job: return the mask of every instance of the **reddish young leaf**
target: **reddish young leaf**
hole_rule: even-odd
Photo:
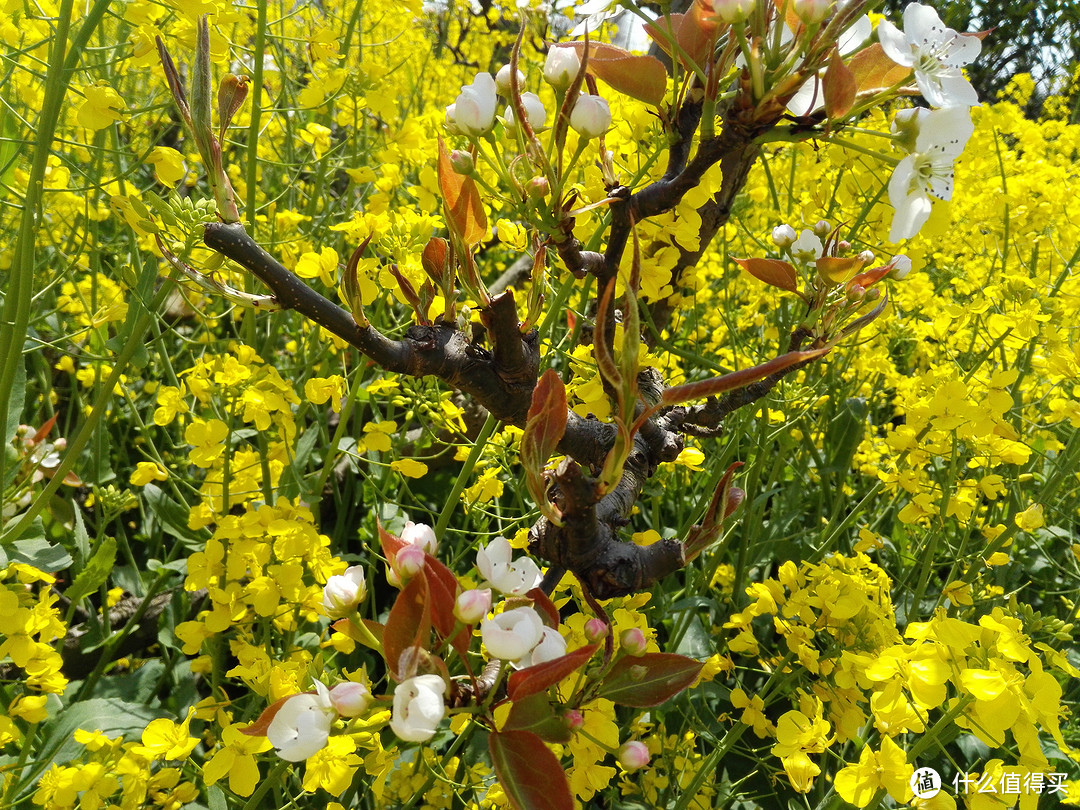
[[[449,241],[440,237],[432,237],[424,247],[421,258],[421,264],[426,273],[436,284],[441,285],[444,279],[446,270],[449,250]]]
[[[441,638],[448,638],[459,654],[464,657],[469,647],[471,635],[469,629],[464,627],[451,637],[457,622],[454,613],[455,603],[458,591],[458,583],[452,572],[438,560],[430,555],[426,555],[426,571],[430,596],[432,621]]]
[[[847,282],[847,289],[857,285],[867,288],[876,283],[893,270],[893,262],[885,265],[860,273]]]
[[[672,387],[665,390],[657,407],[664,407],[714,395],[739,388],[795,365],[815,359],[827,353],[829,348],[822,348],[809,350],[789,352],[771,360],[753,367],[733,372],[719,377]]]
[[[531,494],[536,501],[542,505],[546,503],[545,486],[542,475],[545,464],[556,448],[566,429],[567,408],[565,387],[556,370],[549,368],[541,377],[534,390],[526,424],[520,443],[520,459],[526,473],[526,480]]]
[[[402,654],[410,647],[427,648],[432,623],[430,598],[426,570],[421,570],[408,583],[399,594],[390,612],[384,629],[383,642],[384,654],[387,666],[396,679],[400,680],[399,664]]]
[[[441,137],[439,137],[438,177],[444,200],[448,226],[459,234],[465,244],[471,246],[488,236],[486,216],[477,186],[471,177],[465,177],[454,171],[450,162],[450,155]]]
[[[736,259],[735,262],[754,277],[772,286],[791,292],[798,292],[797,273],[794,267],[785,261],[765,258]]]
[[[741,489],[731,487],[734,472],[744,464],[738,461],[731,464],[725,472],[716,489],[701,523],[691,527],[684,545],[684,553],[688,563],[699,555],[702,550],[713,542],[719,536],[724,521],[737,507],[744,495]]]
[[[502,727],[502,731],[530,731],[546,742],[565,744],[572,738],[572,733],[565,719],[555,713],[546,695],[536,694],[513,702],[505,722]]]
[[[273,719],[284,704],[288,700],[296,695],[289,695],[276,701],[265,709],[255,721],[245,728],[239,729],[240,733],[250,736],[265,736],[268,728]],[[306,694],[314,694],[312,691]]]
[[[396,557],[397,553],[406,543],[400,538],[386,530],[382,525],[380,520],[377,524],[380,543],[383,553],[387,560],[392,564]]]
[[[60,414],[56,413],[41,426],[35,433],[31,440],[31,444],[36,444],[45,438],[54,426]]]
[[[540,692],[557,683],[587,663],[599,647],[599,644],[590,644],[559,658],[513,672],[508,680],[507,693],[511,700],[516,701]]]
[[[672,43],[676,43],[681,50],[679,57],[681,63],[688,69],[697,68],[702,69],[711,59],[716,40],[717,25],[706,17],[705,13],[698,13],[700,1],[689,14],[672,14],[662,17],[658,17],[655,21],[644,26],[647,34],[671,57],[673,49]]]
[[[538,736],[528,731],[515,730],[489,734],[489,748],[493,765],[502,788],[516,810],[573,810],[574,802],[562,766],[559,761]]]
[[[651,56],[636,55],[616,46],[595,42],[589,42],[587,72],[595,76],[617,91],[655,107],[660,107],[666,94],[668,75],[663,63]],[[580,59],[586,47],[586,42],[563,43],[554,47],[566,47],[575,49]]]
[[[838,119],[843,117],[852,107],[855,101],[857,86],[855,75],[844,63],[837,48],[835,48],[823,78],[824,98],[826,113],[830,119]]]
[[[548,595],[540,587],[536,587],[524,594],[533,600],[533,606],[541,613],[541,618],[546,620],[545,623],[553,629],[557,629],[560,623],[559,611]]]
[[[879,43],[873,43],[854,54],[847,64],[853,75],[859,94],[867,95],[887,90],[911,77],[912,69],[898,64],[887,57]]]
[[[703,667],[702,663],[680,655],[667,653],[651,653],[639,657],[627,656],[616,662],[603,681],[598,696],[611,700],[616,703],[637,708],[646,708],[660,705],[682,691],[694,682]]]

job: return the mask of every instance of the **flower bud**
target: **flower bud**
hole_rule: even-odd
[[[453,131],[472,136],[481,136],[490,131],[494,124],[496,109],[496,88],[494,79],[486,71],[477,74],[471,85],[464,86],[453,104],[445,110],[447,126]]]
[[[881,291],[877,288],[872,288],[867,291],[864,297],[864,303],[872,303],[881,297]]]
[[[548,53],[543,71],[543,78],[557,90],[566,90],[573,82],[580,68],[580,59],[574,49],[567,47],[552,46]]]
[[[794,0],[794,12],[805,25],[813,25],[822,22],[829,13],[834,5],[834,0]]]
[[[875,260],[874,254],[871,250],[867,249],[859,253],[857,257],[862,261],[864,266],[873,264]]]
[[[464,624],[474,624],[484,618],[490,609],[491,605],[491,589],[472,589],[461,592],[455,601],[454,616]]]
[[[540,176],[536,176],[529,180],[526,186],[526,192],[530,199],[537,200],[545,198],[550,193],[550,184],[546,177]]]
[[[853,302],[862,300],[865,296],[866,290],[862,285],[854,284],[847,291],[847,296],[848,300]]]
[[[429,554],[434,556],[437,548],[437,539],[432,527],[426,524],[407,521],[399,538],[406,543],[419,547]]]
[[[339,714],[344,717],[356,717],[363,713],[371,703],[371,695],[368,689],[364,684],[353,682],[343,682],[330,689],[329,694],[330,703]]]
[[[499,93],[506,95],[510,94],[511,71],[511,66],[508,64],[502,67],[497,73],[495,79],[497,89]],[[517,70],[517,76],[519,88],[524,85],[526,78],[525,74],[521,70]]]
[[[423,569],[426,563],[426,552],[418,546],[406,545],[398,551],[394,559],[394,569],[403,580],[413,577]]]
[[[528,122],[534,131],[543,128],[546,122],[546,110],[541,100],[535,93],[526,92],[521,94],[521,99]],[[513,107],[507,106],[504,113],[503,119],[510,134],[516,132],[517,126]]]
[[[650,754],[646,745],[640,741],[628,741],[621,746],[617,755],[617,759],[620,765],[628,771],[637,770],[646,766],[650,760]]]
[[[610,128],[612,122],[612,118],[609,106],[606,100],[598,96],[590,95],[582,95],[576,101],[570,117],[570,125],[578,134],[587,139],[600,136]]]
[[[592,618],[587,621],[584,627],[584,633],[587,640],[591,643],[599,641],[606,637],[608,630],[608,625],[602,620],[598,618]]]
[[[363,566],[354,566],[347,569],[343,574],[329,577],[323,591],[323,605],[328,617],[335,619],[342,618],[352,613],[366,596],[366,582]]]
[[[796,240],[797,236],[796,232],[793,227],[787,224],[783,224],[773,229],[771,238],[774,244],[781,249],[788,247]]]
[[[891,261],[892,269],[889,274],[889,277],[896,280],[901,280],[909,274],[912,268],[912,263],[910,258],[905,255],[898,255],[893,257]]]
[[[818,221],[814,224],[812,229],[815,235],[820,237],[824,237],[828,235],[831,229],[830,223],[826,220],[823,219]]]
[[[583,714],[577,710],[568,710],[563,716],[563,720],[569,730],[573,732],[579,730],[584,726],[585,720]]]
[[[713,0],[713,8],[716,15],[722,22],[730,24],[744,21],[753,10],[755,4],[755,0]]]
[[[473,156],[466,150],[451,150],[450,157],[450,164],[454,171],[458,174],[466,176],[471,175],[475,170],[475,162]]]
[[[851,243],[847,240],[840,240],[837,244],[837,251],[842,254],[848,251],[851,247]]]
[[[620,635],[620,647],[628,654],[634,656],[641,656],[646,652],[647,642],[643,631],[639,628],[632,628],[623,631]]]

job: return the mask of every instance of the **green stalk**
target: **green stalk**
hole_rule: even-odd
[[[438,540],[441,540],[459,500],[468,478],[471,474],[487,441],[493,433],[497,423],[496,418],[489,414],[459,474],[440,514],[434,531]]]
[[[33,277],[36,254],[36,232],[40,225],[44,188],[44,176],[61,113],[63,101],[75,68],[90,37],[109,5],[108,0],[98,0],[90,10],[67,50],[74,0],[64,0],[60,5],[44,86],[42,110],[37,122],[34,152],[22,206],[22,214],[15,242],[0,326],[0,426],[6,426],[18,364],[23,362],[23,348],[28,330],[33,292]],[[0,452],[0,481],[4,480],[6,460],[4,453]],[[3,436],[5,444],[11,437]],[[22,402],[13,405],[21,409]]]

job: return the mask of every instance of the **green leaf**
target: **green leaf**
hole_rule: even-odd
[[[203,538],[187,526],[189,510],[187,506],[179,504],[171,498],[159,487],[153,483],[149,483],[143,487],[143,497],[150,513],[158,520],[165,532],[184,541],[186,545],[201,548],[203,544]]]
[[[42,531],[42,536],[38,538],[20,540],[13,543],[8,547],[8,556],[10,561],[23,563],[36,568],[46,573],[52,574],[70,567],[73,561],[71,557],[63,547],[51,544],[45,539]]]
[[[537,735],[527,731],[504,731],[489,735],[489,750],[500,784],[516,810],[573,810],[574,802],[561,763]]]
[[[23,407],[25,395],[26,380],[25,359],[22,359],[16,363],[12,390],[3,439],[6,447],[14,437],[22,418]],[[9,473],[13,476],[17,469],[13,464],[9,469]]]
[[[81,572],[77,575],[69,588],[65,591],[65,595],[73,602],[77,602],[96,592],[107,580],[115,564],[117,548],[117,540],[113,537],[107,536],[99,545]]]

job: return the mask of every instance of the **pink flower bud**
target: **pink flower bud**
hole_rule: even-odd
[[[563,716],[563,720],[567,727],[571,731],[576,731],[580,729],[584,726],[585,720],[583,714],[577,710],[568,710]]]
[[[584,627],[584,633],[587,640],[591,643],[599,641],[606,637],[608,632],[608,625],[602,620],[598,618],[592,618],[587,621]]]
[[[644,654],[648,643],[642,630],[638,628],[632,628],[624,631],[620,634],[620,647],[628,654],[634,656],[640,656]]]
[[[402,531],[400,539],[407,543],[418,547],[430,554],[435,555],[438,541],[432,527],[426,524],[407,521]]]
[[[824,237],[828,235],[831,229],[830,223],[826,220],[822,219],[815,223],[812,229],[815,234],[820,237]]]
[[[620,765],[628,771],[637,770],[646,766],[650,760],[650,754],[646,745],[640,741],[628,741],[621,746],[617,755],[617,759]]]
[[[329,692],[330,703],[339,714],[345,717],[356,717],[363,713],[371,703],[371,694],[364,684],[353,682],[345,682],[335,685]]]
[[[847,291],[847,297],[849,301],[858,301],[863,299],[866,293],[866,289],[862,286],[854,283]]]
[[[491,589],[470,589],[459,594],[455,602],[454,614],[457,619],[465,624],[473,624],[483,619],[489,611],[491,606]]]
[[[538,200],[547,197],[550,191],[550,184],[546,177],[538,176],[529,180],[526,186],[526,192],[531,199]]]
[[[354,566],[347,569],[343,574],[329,577],[323,591],[323,606],[328,617],[335,619],[343,618],[356,610],[357,606],[366,597],[366,584],[363,566]]]
[[[450,154],[450,162],[451,166],[456,173],[467,176],[472,174],[475,170],[475,162],[473,157],[469,152],[462,150],[453,150]]]
[[[394,567],[401,579],[407,579],[413,577],[423,569],[426,562],[426,552],[418,546],[407,545],[399,550],[394,561]]]

